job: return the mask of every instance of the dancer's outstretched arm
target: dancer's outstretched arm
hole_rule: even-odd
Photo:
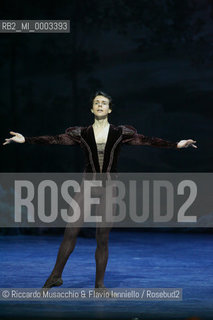
[[[129,145],[147,145],[156,147],[171,148],[179,149],[182,148],[186,148],[190,146],[197,148],[196,144],[195,146],[196,141],[192,139],[181,140],[178,142],[173,142],[161,139],[162,138],[144,136],[143,134],[138,134],[135,128],[131,126],[122,126],[125,127],[123,131],[123,140],[122,142]]]
[[[61,134],[52,136],[45,136],[29,137],[25,137],[21,134],[16,132],[10,131],[10,134],[14,136],[13,137],[5,139],[5,143],[4,141],[3,146],[12,142],[20,143],[41,144],[51,144],[72,145],[77,145],[80,141],[79,135],[75,133],[78,129],[78,127],[73,127],[66,129],[65,134]]]
[[[197,148],[196,144],[195,146],[196,141],[192,140],[194,139],[181,140],[178,142],[173,142],[161,139],[162,138],[152,137],[148,137],[141,134],[136,134],[132,140],[127,143],[127,144],[134,145],[147,145],[156,147],[173,148],[186,148],[190,146]]]

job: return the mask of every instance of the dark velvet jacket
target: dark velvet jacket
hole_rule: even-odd
[[[116,126],[110,123],[110,126],[107,141],[105,146],[103,167],[101,172],[117,172],[117,163],[120,149],[123,144],[136,146],[141,145],[147,145],[156,147],[175,148],[177,149],[177,142],[172,142],[168,141],[155,137],[148,137],[137,133],[137,131],[134,127],[127,125],[122,125]],[[84,150],[86,159],[85,168],[84,172],[100,172],[100,168],[98,159],[98,155],[94,132],[92,125],[86,127],[82,127],[78,126],[72,127],[66,129],[65,133],[53,136],[25,137],[25,142],[33,144],[50,144],[73,145],[79,145]]]

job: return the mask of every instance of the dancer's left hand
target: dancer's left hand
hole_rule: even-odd
[[[198,147],[194,144],[197,142],[191,139],[187,139],[189,140],[182,140],[178,142],[177,147],[178,148],[186,148],[190,146],[194,148],[196,148]]]

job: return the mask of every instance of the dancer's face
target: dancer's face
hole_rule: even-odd
[[[109,99],[101,95],[97,95],[93,101],[93,106],[91,110],[95,116],[99,118],[99,119],[104,118],[112,111],[109,106]]]

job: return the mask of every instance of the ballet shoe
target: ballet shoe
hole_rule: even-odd
[[[62,285],[63,283],[63,282],[62,278],[58,277],[52,277],[50,276],[46,281],[43,287],[41,288],[44,289],[49,289],[56,286],[57,287]]]

